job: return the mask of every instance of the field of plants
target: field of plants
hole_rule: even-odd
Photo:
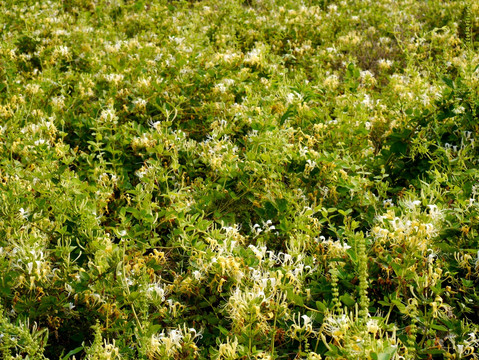
[[[214,0],[192,1],[140,0],[0,0],[0,358],[5,360],[226,359],[351,359],[392,360],[429,359],[479,359],[479,54],[479,2],[464,0]]]

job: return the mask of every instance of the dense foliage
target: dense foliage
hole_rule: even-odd
[[[206,0],[202,1],[128,0],[0,0],[0,358],[5,359],[388,359],[478,359],[479,346],[479,166],[479,56],[475,51],[479,25],[478,1],[356,0]]]

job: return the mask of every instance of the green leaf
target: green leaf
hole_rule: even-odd
[[[392,262],[391,261],[391,266],[396,274],[397,275],[402,275],[402,274],[404,270],[404,268],[399,264]]]
[[[348,76],[352,78],[359,78],[360,74],[360,72],[358,68],[352,63],[349,63],[347,68]]]
[[[455,88],[453,80],[446,77],[442,77],[442,81],[450,88],[453,89]]]
[[[261,123],[257,122],[253,123],[252,123],[251,127],[253,130],[257,130],[258,131],[262,130],[263,126]]]
[[[208,324],[214,325],[218,324],[219,320],[217,316],[213,314],[207,314],[209,315],[205,316],[205,320],[209,323]]]
[[[230,332],[225,328],[220,325],[218,325],[218,328],[223,335],[228,336]]]
[[[290,118],[295,116],[297,112],[293,107],[291,104],[286,111],[282,116],[280,120],[280,125],[283,125],[286,120]]]
[[[436,245],[436,247],[443,251],[445,253],[453,253],[457,250],[455,248],[444,242],[438,242],[434,245]]]
[[[72,356],[78,353],[84,349],[83,345],[74,349],[69,352],[63,357],[62,356],[61,360],[67,360]]]
[[[206,308],[210,307],[210,305],[207,301],[203,301],[199,303],[198,306],[200,308]]]
[[[324,303],[320,301],[316,301],[316,308],[320,311],[326,311],[327,307]]]
[[[135,6],[133,6],[136,11],[140,11],[144,9],[144,2],[142,1],[138,1],[133,5]]]
[[[349,256],[355,265],[357,262],[357,253],[355,249],[353,248],[349,248],[351,249],[346,250],[346,252]]]
[[[355,305],[356,303],[355,299],[349,294],[347,293],[340,296],[340,300],[347,306],[350,307]]]
[[[296,305],[303,306],[304,304],[303,298],[299,295],[294,293],[293,290],[294,289],[288,289],[287,292],[287,298],[288,300],[293,302]]]
[[[377,360],[390,360],[393,356],[397,350],[397,348],[392,346],[391,346],[387,348],[382,352],[377,355]]]
[[[435,355],[437,355],[444,354],[444,350],[437,349],[433,349],[427,348],[429,349],[424,349],[419,351],[420,354]]]
[[[352,209],[351,208],[347,209],[346,211],[344,211],[340,209],[338,211],[341,215],[345,216],[349,215],[352,211]]]
[[[406,142],[402,141],[397,141],[392,144],[390,149],[392,153],[403,155],[406,153],[408,145]]]
[[[275,202],[278,210],[283,213],[284,212],[287,210],[288,205],[288,201],[285,199],[276,199]]]
[[[405,313],[404,312],[406,308],[406,307],[400,300],[394,299],[390,301],[392,302],[391,303],[397,306],[397,307],[401,313]]]
[[[441,325],[433,324],[432,324],[429,326],[433,329],[443,331],[447,331],[445,332],[449,331],[449,329]]]
[[[140,293],[141,292],[136,291],[131,293],[130,294],[128,297],[129,302],[130,301],[134,301],[135,300],[139,297]]]
[[[158,332],[158,330],[159,330],[163,328],[163,326],[157,324],[155,325],[150,326],[149,330],[149,334],[154,334]]]

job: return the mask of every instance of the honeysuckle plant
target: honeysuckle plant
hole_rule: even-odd
[[[474,359],[478,357],[479,206],[478,131],[479,77],[477,47],[479,5],[472,1],[375,1],[209,0],[195,1],[137,0],[5,1],[0,2],[0,356],[5,359],[360,359],[385,360],[412,359]]]

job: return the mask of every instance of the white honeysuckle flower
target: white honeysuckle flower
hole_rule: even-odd
[[[379,330],[379,325],[378,320],[374,319],[369,319],[366,325],[367,327],[368,332],[372,333],[375,336]]]
[[[69,297],[73,292],[74,294],[74,290],[71,285],[66,283],[65,285],[65,289],[68,293]]]
[[[394,206],[394,204],[392,200],[393,199],[387,199],[383,201],[383,206],[387,207]]]
[[[304,320],[304,324],[306,328],[310,323],[311,325],[312,320],[309,316],[305,315],[303,315],[300,317]]]
[[[412,211],[413,210],[422,203],[420,202],[422,201],[418,200],[410,201],[412,200],[407,200],[405,201],[404,202],[404,206],[408,209]]]
[[[200,271],[196,270],[193,273],[194,278],[199,281],[199,279],[200,281],[202,277],[202,273]]]
[[[166,292],[164,288],[162,287],[161,283],[157,282],[159,283],[151,284],[149,285],[147,289],[147,294],[150,296],[155,296],[161,300],[162,301],[164,301]]]
[[[22,218],[23,217],[25,219],[27,219],[29,215],[29,212],[23,208],[21,208],[20,207],[19,212]]]

